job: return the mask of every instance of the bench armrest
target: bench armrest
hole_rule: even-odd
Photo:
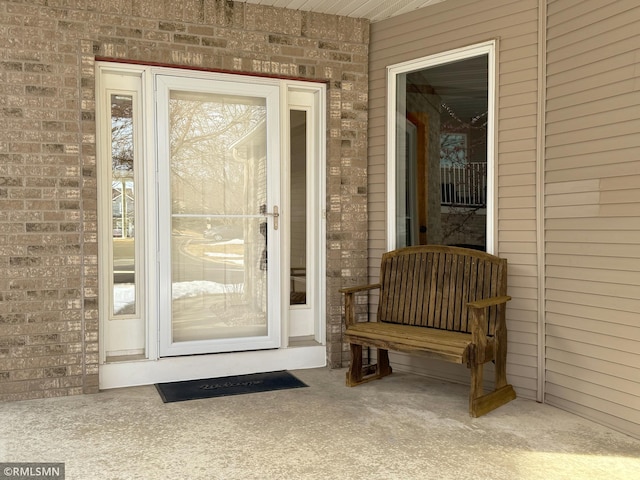
[[[372,284],[360,286],[350,287],[344,288],[339,290],[340,292],[345,294],[345,320],[346,328],[356,323],[355,309],[354,294],[380,288],[381,285],[378,283],[376,284]]]
[[[512,297],[505,295],[468,302],[467,305],[471,310],[471,323],[470,328],[472,336],[472,342],[475,347],[474,355],[476,356],[475,361],[480,363],[484,363],[489,342],[487,335],[487,307],[496,306],[505,305]],[[504,325],[503,319],[499,314],[496,320],[498,323],[496,326],[496,337],[502,337],[506,341],[506,325]]]
[[[512,299],[510,296],[505,295],[505,296],[494,297],[478,300],[472,302],[468,302],[467,306],[471,308],[478,309],[484,308],[492,306],[499,305],[508,301]]]
[[[378,288],[380,288],[381,285],[378,283],[374,284],[372,284],[350,287],[346,287],[339,290],[340,293],[350,294],[355,293],[371,290]]]

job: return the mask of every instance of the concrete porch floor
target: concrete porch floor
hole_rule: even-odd
[[[640,479],[640,441],[558,409],[520,398],[477,420],[467,416],[467,387],[401,373],[354,388],[344,386],[345,370],[314,369],[291,372],[310,386],[306,388],[167,404],[163,404],[153,385],[105,391],[98,394],[0,404],[0,462],[65,462],[67,480],[104,479],[324,479],[475,479],[510,480],[519,479]]]

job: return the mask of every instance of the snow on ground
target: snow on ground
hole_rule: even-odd
[[[237,285],[229,285],[208,281],[193,281],[189,282],[181,282],[173,283],[172,288],[172,299],[176,299],[193,297],[201,295],[229,293],[231,291],[237,292]],[[134,284],[126,283],[114,284],[114,314],[125,313],[135,302],[135,289]],[[244,257],[242,254],[206,252],[204,256],[224,259],[228,263],[242,266],[244,262]],[[217,242],[217,245],[244,245],[243,239],[233,239],[225,242]]]
[[[190,282],[177,282],[172,285],[172,299],[176,299],[193,297],[200,295],[228,293],[230,287],[227,285],[209,281],[192,281]],[[133,305],[135,301],[135,289],[134,284],[116,284],[114,287],[114,315],[126,310],[128,306]]]

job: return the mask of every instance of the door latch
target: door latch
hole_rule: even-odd
[[[279,226],[279,210],[278,206],[274,206],[273,209],[273,213],[266,212],[266,205],[262,205],[261,208],[261,214],[273,217],[274,229],[274,230],[278,230]]]

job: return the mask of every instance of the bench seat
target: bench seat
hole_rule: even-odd
[[[357,343],[367,346],[409,353],[421,352],[427,356],[438,358],[459,364],[466,364],[468,360],[468,348],[472,341],[472,337],[470,333],[457,332],[421,327],[380,322],[364,322],[353,325],[345,330],[345,340],[350,343]]]

